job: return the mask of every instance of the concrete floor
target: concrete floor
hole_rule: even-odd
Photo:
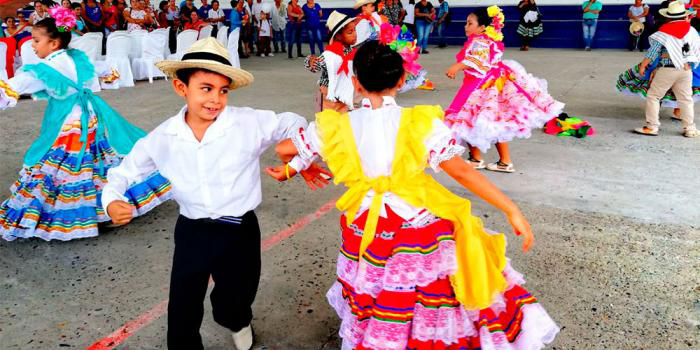
[[[700,140],[680,137],[680,124],[663,117],[661,136],[654,138],[634,135],[629,131],[643,122],[643,101],[615,94],[614,84],[618,74],[641,59],[640,54],[614,51],[589,52],[536,49],[526,53],[509,50],[505,57],[518,60],[533,74],[548,80],[552,95],[567,104],[566,112],[592,122],[599,134],[583,140],[558,138],[535,131],[532,138],[511,143],[516,174],[486,174],[522,207],[537,237],[533,251],[523,256],[519,239],[512,236],[508,252],[514,266],[528,278],[527,288],[537,296],[562,329],[552,349],[700,349]],[[65,242],[30,240],[0,242],[0,349],[85,348],[167,299],[176,204],[169,202],[125,227],[107,232],[96,238]],[[335,209],[263,253],[263,275],[255,307],[254,323],[260,349],[338,349],[338,321],[323,297],[333,280],[338,241],[338,213]],[[304,71],[302,59],[288,60],[282,56],[244,60],[242,65],[257,77],[253,87],[231,93],[229,104],[296,112],[311,118],[316,76]],[[257,210],[266,239],[342,194],[340,187],[310,193],[299,179],[283,185],[263,176],[264,204]],[[12,110],[0,112],[0,184],[3,198],[16,176],[24,151],[37,135],[45,103],[23,100]],[[101,96],[134,123],[148,130],[175,113],[183,103],[171,90],[168,82],[158,81],[151,85],[142,82],[134,88],[103,92]],[[428,104],[448,105],[460,84],[443,76],[458,48],[449,48],[421,57],[438,88],[436,92],[415,91],[399,96],[400,105]],[[166,315],[146,325],[117,348],[124,349],[165,349]],[[439,174],[439,179],[454,191],[473,199],[474,211],[491,228],[510,232],[503,215],[458,187],[453,180]],[[207,349],[232,349],[229,333],[213,322],[208,304],[201,332]],[[270,151],[262,159],[263,166],[276,163]],[[494,150],[486,156],[490,160],[497,158]]]

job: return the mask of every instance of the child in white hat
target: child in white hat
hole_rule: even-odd
[[[306,67],[312,72],[322,72],[318,83],[320,87],[319,92],[320,97],[317,111],[324,109],[333,109],[337,111],[346,111],[352,108],[354,99],[354,87],[352,81],[353,71],[352,62],[355,50],[353,46],[357,38],[355,28],[356,22],[353,18],[334,10],[328,18],[326,25],[330,32],[330,43],[320,56],[310,55],[306,61]]]
[[[156,66],[172,78],[175,92],[186,100],[186,104],[178,114],[168,119],[136,144],[120,165],[109,172],[102,202],[106,212],[117,225],[131,221],[133,210],[121,195],[130,184],[157,170],[171,181],[174,197],[181,210],[175,229],[175,247],[172,269],[168,310],[168,349],[203,349],[199,330],[203,315],[203,302],[210,277],[215,281],[211,297],[214,320],[233,332],[233,340],[238,350],[249,350],[253,343],[251,307],[257,292],[261,269],[260,242],[261,235],[254,209],[262,202],[259,158],[266,148],[297,133],[307,124],[304,118],[293,113],[281,113],[244,107],[227,106],[227,95],[232,90],[253,83],[253,76],[245,71],[231,66],[228,51],[215,38],[207,38],[194,43],[180,61],[160,61]]]

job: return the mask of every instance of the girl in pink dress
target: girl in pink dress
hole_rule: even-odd
[[[517,137],[528,138],[533,128],[539,128],[562,112],[564,104],[553,99],[547,92],[547,82],[527,73],[521,65],[511,60],[503,61],[502,57],[504,50],[502,30],[505,18],[497,6],[487,8],[479,8],[468,16],[465,31],[468,39],[463,48],[457,55],[457,62],[447,70],[446,75],[453,80],[459,71],[464,71],[464,79],[460,89],[447,110],[445,120],[455,133],[469,145],[470,153],[469,161],[476,168],[504,172],[511,172],[515,170],[510,156],[507,143]],[[494,142],[501,158],[497,162],[485,165],[481,152],[486,152]]]

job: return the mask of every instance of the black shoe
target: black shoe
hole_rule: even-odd
[[[306,57],[307,56],[300,53],[296,56],[302,58]]]
[[[427,50],[422,50],[422,52],[420,53],[425,54],[429,54],[429,51]]]
[[[292,53],[288,54],[288,59],[293,59],[293,56],[290,54]]]

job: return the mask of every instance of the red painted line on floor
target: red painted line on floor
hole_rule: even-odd
[[[102,339],[96,342],[87,348],[89,350],[103,350],[112,349],[121,344],[127,339],[137,333],[140,329],[161,317],[167,312],[168,299],[165,299],[152,308],[135,319],[127,322],[121,327]],[[277,233],[272,236],[265,239],[261,244],[261,251],[266,251],[295,234],[308,225],[326,214],[335,207],[335,199],[321,206],[321,207],[314,212],[302,218],[293,224],[288,228]]]

